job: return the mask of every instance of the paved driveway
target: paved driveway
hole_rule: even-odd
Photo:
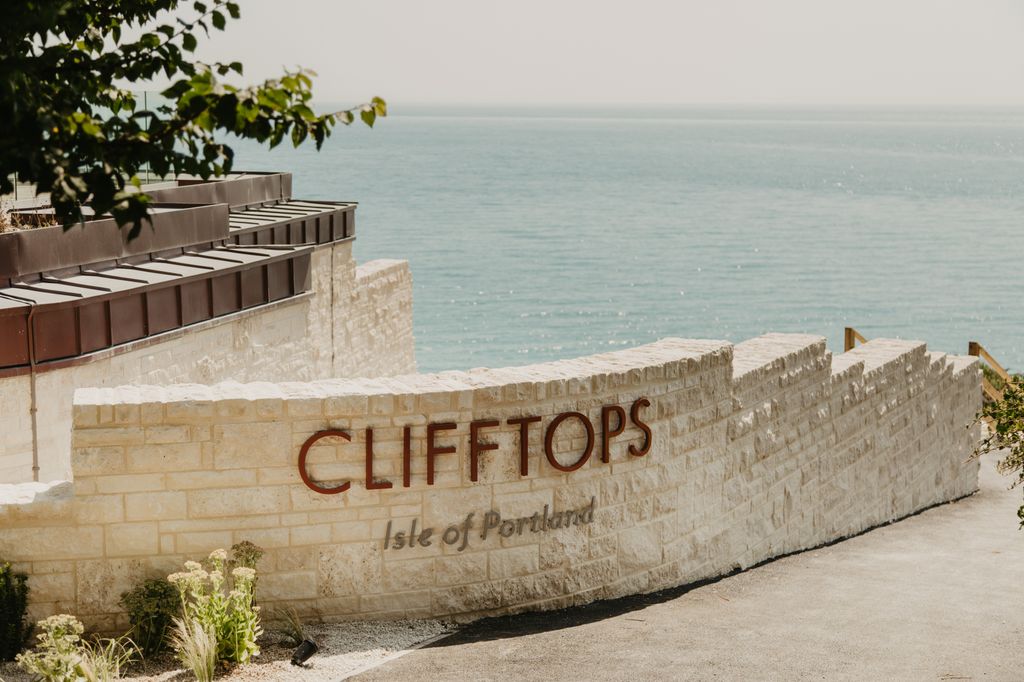
[[[1017,530],[1015,510],[1020,503],[1020,490],[1006,491],[1010,479],[995,474],[991,458],[982,465],[980,493],[826,548],[794,555],[701,587],[561,612],[482,621],[431,647],[416,651],[356,678],[360,680],[636,680],[659,679],[785,680],[800,679],[905,680],[1024,680],[1024,532]]]

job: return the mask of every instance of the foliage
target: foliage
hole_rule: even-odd
[[[34,651],[17,655],[18,666],[45,682],[109,682],[120,677],[121,670],[135,658],[137,650],[129,638],[105,639],[89,642],[82,639],[84,628],[74,616],[61,614],[44,619],[37,624],[40,631],[37,637],[38,643]]]
[[[217,639],[213,627],[204,625],[194,618],[184,619],[174,618],[171,634],[171,642],[179,660],[186,669],[192,672],[198,682],[208,682],[213,679],[217,662]]]
[[[132,640],[127,637],[113,639],[100,639],[93,642],[85,641],[82,646],[82,660],[79,667],[80,674],[88,682],[109,682],[120,678],[122,670],[128,666],[140,653]]]
[[[1002,390],[1006,383],[1002,376],[991,367],[985,363],[981,363],[981,367],[983,375],[995,389]],[[1024,375],[1018,374],[1010,374],[1011,379],[1019,383],[1024,381]]]
[[[202,628],[212,631],[216,639],[218,661],[242,664],[260,653],[256,641],[262,632],[259,613],[260,607],[253,604],[253,591],[256,574],[255,568],[239,566],[231,570],[234,585],[227,590],[225,574],[226,550],[218,549],[209,556],[209,571],[197,562],[185,562],[186,572],[173,573],[168,579],[178,587],[185,621],[197,621]]]
[[[276,620],[276,628],[282,636],[281,644],[287,646],[296,647],[302,643],[307,637],[305,625],[300,617],[294,607],[289,606],[275,612]]]
[[[129,591],[122,594],[119,602],[127,609],[132,627],[132,637],[144,655],[149,656],[163,651],[167,643],[167,634],[173,618],[180,613],[181,604],[178,589],[165,579],[149,579]]]
[[[81,638],[84,629],[81,623],[74,617],[66,614],[60,614],[41,620],[37,625],[40,631],[37,635],[38,643],[34,651],[21,654],[17,657],[18,665],[24,670],[50,682],[74,681],[81,677],[78,671],[79,666],[83,660]]]
[[[28,641],[31,630],[25,619],[29,589],[27,583],[27,575],[20,573],[14,573],[9,562],[0,563],[0,661],[12,661]]]
[[[39,192],[48,192],[58,218],[66,227],[82,221],[82,206],[87,203],[98,213],[111,213],[119,224],[134,224],[130,236],[137,236],[147,215],[148,198],[139,191],[139,171],[146,168],[161,177],[173,174],[192,174],[207,178],[231,171],[234,152],[214,136],[228,134],[275,146],[288,138],[296,146],[311,138],[319,150],[337,122],[348,125],[358,118],[371,127],[388,109],[380,97],[356,108],[320,115],[311,110],[311,72],[298,69],[256,85],[240,86],[223,79],[243,75],[241,62],[205,64],[194,57],[200,37],[225,28],[228,20],[240,17],[240,4],[231,0],[121,0],[113,3],[88,0],[34,0],[5,4],[0,37],[0,195],[14,190],[10,176],[17,172],[19,181],[36,183]],[[145,107],[126,86],[142,87],[158,78],[170,83],[161,93],[161,102]]]
[[[1004,385],[1002,401],[987,403],[978,417],[990,420],[990,431],[975,451],[976,456],[998,451],[1008,451],[997,464],[997,470],[1006,475],[1017,474],[1012,488],[1024,482],[1024,383],[1018,382]],[[1024,504],[1017,511],[1020,522],[1020,527],[1024,530]]]
[[[232,546],[230,552],[230,557],[229,568],[241,567],[250,568],[255,570],[259,561],[265,553],[262,548],[249,541],[243,541]]]

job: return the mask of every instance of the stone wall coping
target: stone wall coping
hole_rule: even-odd
[[[310,382],[254,383],[224,382],[212,385],[180,384],[161,386],[132,385],[102,388],[79,388],[74,393],[75,406],[124,405],[202,401],[325,398],[358,395],[375,395],[469,391],[521,383],[536,383],[588,377],[601,374],[623,375],[633,371],[680,361],[727,363],[732,357],[732,345],[723,341],[668,338],[639,347],[568,360],[499,369],[478,368],[467,371],[451,371],[432,374],[412,374],[393,377],[315,380]]]
[[[9,505],[29,505],[38,503],[55,502],[65,500],[70,500],[73,496],[73,484],[69,481],[53,481],[49,482],[30,482],[14,484],[0,484],[0,508]]]
[[[922,341],[897,339],[877,338],[858,346],[844,354],[858,360],[864,360],[864,375],[870,375],[876,372],[886,372],[892,370],[892,364],[900,361],[907,355],[922,356],[927,352],[926,343]]]
[[[397,271],[407,267],[408,261],[400,259],[377,259],[359,264],[356,268],[356,275],[357,279],[363,279],[382,275],[392,270]]]
[[[733,373],[734,382],[741,382],[772,368],[781,369],[785,368],[787,359],[795,358],[801,351],[819,354],[825,352],[825,337],[816,335],[777,333],[769,333],[739,343],[734,346]]]
[[[710,362],[733,362],[733,384],[738,388],[761,381],[768,372],[781,371],[804,355],[823,355],[831,360],[832,381],[841,381],[891,371],[894,363],[903,362],[910,356],[929,354],[923,341],[876,338],[846,353],[834,356],[825,351],[825,338],[817,335],[771,333],[733,345],[726,341],[668,338],[646,345],[573,359],[502,368],[479,368],[375,378],[330,379],[305,382],[223,382],[215,384],[132,385],[102,388],[79,388],[74,393],[74,406],[126,405],[237,400],[255,401],[262,400],[323,399],[348,396],[401,395],[482,390],[518,384],[534,384],[571,379],[588,379],[595,376],[619,376],[675,362],[705,363]],[[939,354],[952,363],[955,375],[977,365],[977,358]],[[377,273],[402,262],[377,263]]]

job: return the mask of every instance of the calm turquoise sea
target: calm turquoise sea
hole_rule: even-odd
[[[311,149],[266,151],[238,144],[236,169],[292,170],[298,197],[358,200],[356,256],[361,261],[384,256],[409,259],[415,282],[415,329],[419,366],[423,371],[530,363],[622,348],[669,336],[740,340],[772,330],[826,335],[834,352],[842,352],[842,328],[850,324],[867,335],[925,339],[933,349],[964,353],[969,340],[979,340],[1014,369],[1024,368],[1024,112],[838,111],[726,110],[404,109],[392,102],[393,116],[370,129],[339,129],[319,155]]]

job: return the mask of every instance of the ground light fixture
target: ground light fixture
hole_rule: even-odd
[[[319,648],[315,641],[308,637],[306,637],[294,652],[291,661],[291,665],[298,666],[302,666],[317,652]]]

